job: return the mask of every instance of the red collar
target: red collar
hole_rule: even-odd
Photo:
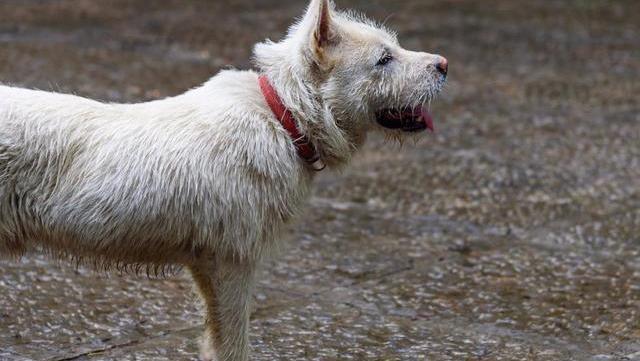
[[[263,95],[272,112],[292,139],[297,151],[298,155],[315,170],[320,171],[326,167],[320,158],[319,154],[314,146],[307,137],[300,133],[293,115],[286,107],[266,76],[262,75],[259,78],[259,84]]]

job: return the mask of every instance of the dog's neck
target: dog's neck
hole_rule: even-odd
[[[338,168],[348,163],[352,156],[362,143],[361,137],[355,134],[350,134],[338,126],[347,123],[348,119],[338,119],[332,109],[323,99],[318,89],[320,82],[317,75],[306,66],[292,62],[290,58],[290,50],[281,43],[271,43],[269,57],[256,56],[256,60],[263,76],[267,78],[279,95],[283,103],[291,113],[297,121],[299,130],[317,149],[323,162],[330,168]],[[302,61],[310,61],[308,58]]]
[[[325,165],[321,159],[319,153],[316,148],[305,135],[301,134],[299,130],[298,124],[293,115],[283,103],[279,95],[265,75],[261,75],[258,80],[261,91],[269,107],[291,138],[297,150],[298,155],[314,170],[319,171],[324,169]]]

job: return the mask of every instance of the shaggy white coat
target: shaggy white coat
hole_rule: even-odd
[[[176,97],[139,104],[107,104],[71,95],[0,86],[0,253],[18,256],[32,250],[44,250],[54,255],[88,259],[105,268],[110,266],[163,268],[178,264],[188,267],[206,304],[207,317],[202,357],[207,360],[243,361],[249,358],[248,326],[251,293],[257,262],[278,243],[281,230],[298,212],[308,195],[314,172],[297,155],[293,142],[269,109],[258,86],[257,71],[223,71],[201,86]],[[300,130],[314,143],[326,165],[333,168],[346,164],[375,124],[375,111],[380,108],[424,104],[439,90],[444,81],[432,68],[437,56],[400,49],[394,35],[362,19],[336,12],[328,0],[313,0],[304,18],[290,30],[289,36],[280,43],[268,42],[255,46],[256,64],[269,79],[299,123]],[[380,68],[375,62],[387,52],[393,52],[397,63]]]

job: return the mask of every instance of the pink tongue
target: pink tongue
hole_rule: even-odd
[[[417,109],[414,111],[419,112],[419,113],[426,126],[431,132],[435,132],[435,128],[433,119],[431,115],[427,109],[422,107]]]

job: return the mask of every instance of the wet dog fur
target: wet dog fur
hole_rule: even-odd
[[[31,251],[45,251],[55,256],[89,260],[100,267],[163,270],[177,265],[188,268],[206,305],[205,330],[202,345],[203,360],[245,361],[250,357],[248,333],[251,295],[258,263],[279,244],[283,227],[294,219],[306,201],[315,172],[299,158],[291,139],[270,110],[258,85],[258,75],[265,74],[329,169],[343,167],[364,142],[368,131],[379,129],[399,137],[405,129],[424,130],[421,118],[408,118],[409,128],[382,129],[379,117],[384,109],[417,109],[426,105],[443,86],[446,76],[446,61],[440,56],[401,49],[393,33],[357,15],[337,11],[330,0],[312,0],[305,15],[280,43],[268,41],[256,45],[254,53],[258,71],[223,71],[199,87],[172,98],[138,104],[107,104],[71,95],[0,86],[0,254],[19,256]]]

